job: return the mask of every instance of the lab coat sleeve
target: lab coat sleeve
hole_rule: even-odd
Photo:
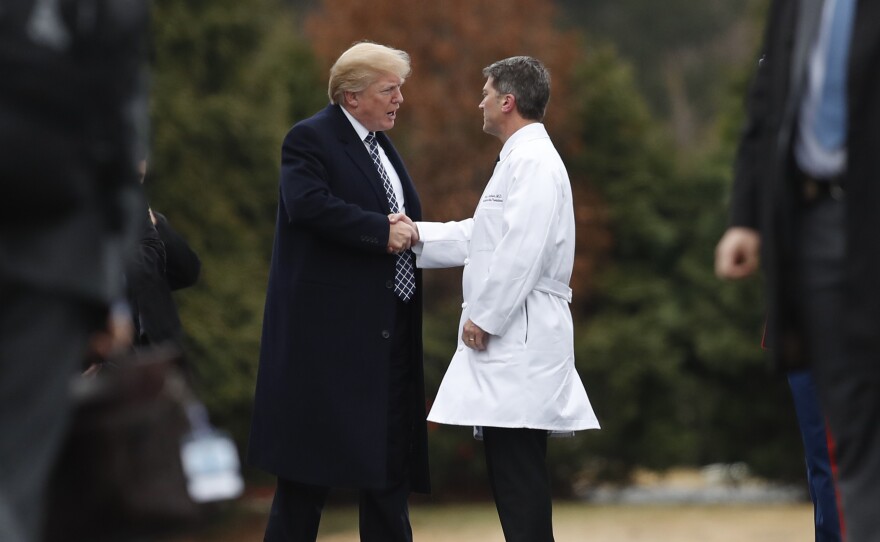
[[[473,228],[473,219],[471,218],[463,221],[442,223],[432,222],[417,222],[420,240],[411,248],[416,256],[416,266],[424,269],[433,268],[446,268],[463,266],[468,255],[469,245]]]
[[[485,286],[471,304],[471,320],[485,331],[493,335],[503,335],[542,275],[546,251],[551,247],[559,222],[560,179],[555,177],[561,173],[535,155],[523,159],[512,168],[507,201],[504,206],[502,236],[492,255]]]

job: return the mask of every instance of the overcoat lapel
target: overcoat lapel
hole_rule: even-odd
[[[797,5],[797,21],[791,69],[791,88],[793,92],[800,93],[803,85],[810,54],[811,45],[816,42],[814,38],[818,30],[824,4],[824,0],[800,0]]]
[[[807,66],[809,62],[811,47],[819,30],[824,0],[793,0],[795,8],[795,15],[796,19],[794,41],[791,57],[788,91],[789,98],[786,102],[782,126],[779,136],[778,145],[779,150],[788,149],[793,135],[792,131],[795,125],[802,94],[806,85]]]
[[[370,156],[363,143],[358,137],[357,133],[342,111],[340,105],[331,105],[336,131],[346,153],[365,176],[376,198],[377,204],[387,213],[391,213],[382,181]]]

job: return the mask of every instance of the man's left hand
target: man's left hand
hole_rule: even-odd
[[[486,349],[490,335],[478,326],[469,319],[464,325],[462,331],[462,340],[466,346],[478,351],[483,351]]]

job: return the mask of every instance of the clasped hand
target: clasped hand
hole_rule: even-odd
[[[402,213],[395,213],[388,215],[390,229],[387,250],[388,253],[398,254],[407,250],[419,240],[418,228],[412,220],[406,215]]]

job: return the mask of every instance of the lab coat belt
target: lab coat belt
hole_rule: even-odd
[[[533,289],[535,290],[557,296],[565,300],[570,304],[572,301],[572,289],[563,283],[546,277],[541,277]]]

